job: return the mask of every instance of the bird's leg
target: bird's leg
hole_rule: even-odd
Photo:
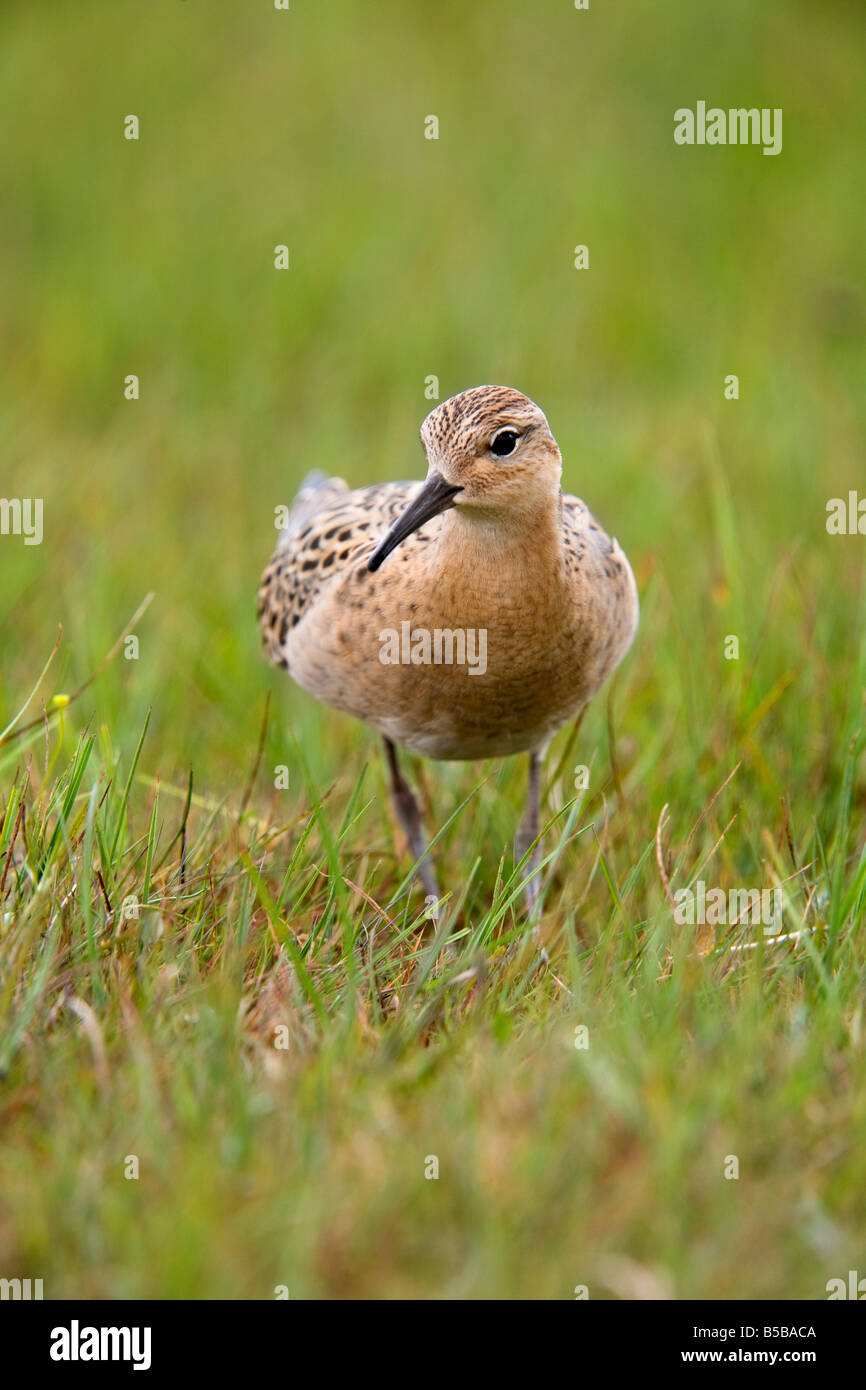
[[[385,736],[384,741],[390,777],[389,788],[398,819],[407,837],[410,852],[416,864],[418,876],[428,898],[434,898],[438,904],[440,895],[433,865],[429,857],[418,802],[399,765],[394,744]],[[430,915],[435,918],[435,911]]]
[[[515,854],[518,861],[531,849],[525,868],[524,890],[528,913],[531,921],[537,921],[540,891],[541,887],[539,869],[542,859],[542,847],[538,842],[541,786],[542,754],[538,749],[530,751],[527,799],[524,814],[515,838]]]

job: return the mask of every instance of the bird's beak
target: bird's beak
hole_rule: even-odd
[[[462,489],[449,483],[437,471],[431,470],[427,478],[411,502],[393,524],[367,562],[368,571],[376,571],[388,555],[404,540],[429,520],[455,505],[453,496]]]

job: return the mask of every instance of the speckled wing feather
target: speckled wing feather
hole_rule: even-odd
[[[315,473],[306,480],[296,498],[274,554],[263,575],[258,596],[258,617],[269,660],[287,669],[286,640],[291,629],[297,625],[326,582],[344,567],[354,552],[362,548],[372,550],[418,489],[419,482],[388,482],[350,491],[343,480]]]
[[[564,544],[567,567],[572,574],[580,569],[588,541],[595,546],[604,574],[608,580],[620,581],[617,586],[618,590],[625,587],[628,572],[625,557],[617,541],[609,537],[580,499],[572,495],[564,495],[562,515]]]

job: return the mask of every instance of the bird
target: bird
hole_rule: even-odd
[[[384,740],[390,795],[429,904],[442,901],[418,802],[398,760],[397,747],[433,760],[460,761],[528,755],[528,797],[514,842],[530,918],[538,910],[542,856],[539,827],[543,757],[554,734],[577,717],[626,655],[638,627],[639,601],[633,571],[619,543],[607,535],[582,500],[561,490],[562,456],[543,411],[529,397],[510,387],[482,384],[435,405],[419,430],[428,468],[425,480],[381,482],[351,490],[343,479],[315,471],[301,485],[260,583],[257,614],[267,655],[313,697],[375,728]]]

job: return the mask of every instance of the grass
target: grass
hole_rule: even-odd
[[[577,13],[562,5],[385,6],[252,7],[158,3],[146,23],[86,0],[74,12],[12,3],[0,18],[3,145],[0,416],[4,495],[45,498],[44,544],[1,536],[0,743],[0,1275],[44,1278],[46,1297],[354,1297],[575,1297],[815,1298],[863,1259],[866,610],[863,538],[827,536],[826,500],[862,486],[866,311],[860,168],[866,101],[851,57],[865,26],[854,5],[731,4],[722,17],[687,4]],[[430,373],[444,395],[485,380],[513,383],[541,401],[564,451],[565,476],[632,556],[642,595],[642,628],[614,684],[550,750],[542,956],[526,928],[511,847],[526,771],[520,764],[409,764],[422,789],[448,905],[435,937],[384,794],[384,770],[373,733],[318,706],[262,662],[254,618],[255,585],[273,540],[273,513],[314,465],[362,482],[423,472],[416,440]],[[674,147],[673,109],[698,99],[784,108],[784,153]],[[787,942],[765,943],[759,927],[677,925],[668,894],[700,879],[723,888],[781,887]],[[138,144],[121,139],[129,111],[142,120]],[[590,245],[590,271],[572,269],[577,242]],[[440,141],[422,139],[427,113],[440,115]],[[290,245],[291,270],[272,269],[278,242]],[[127,373],[140,374],[141,399],[123,400]],[[740,375],[740,400],[723,399],[727,373]]]

